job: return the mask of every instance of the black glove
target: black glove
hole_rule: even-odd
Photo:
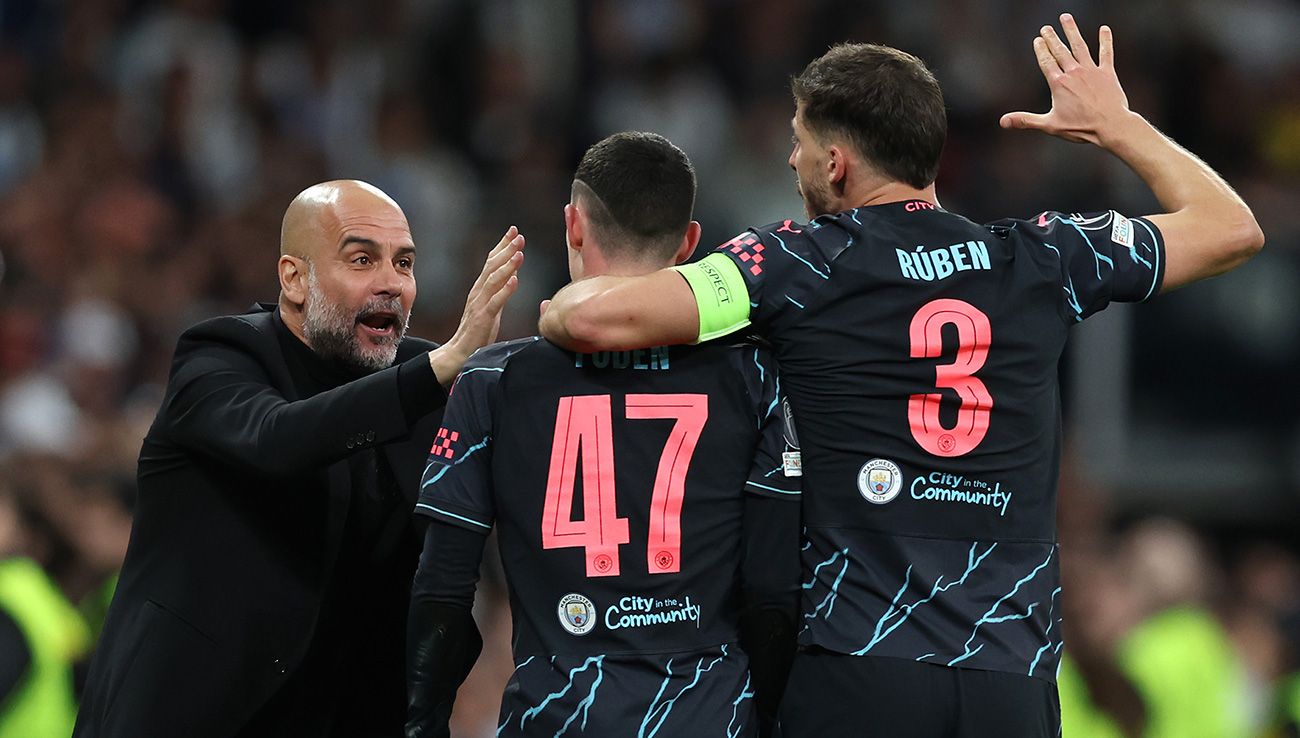
[[[469,608],[413,599],[409,609],[407,647],[407,673],[408,707],[406,730],[406,738],[449,738],[449,722],[457,690],[469,674],[482,649],[482,639]]]

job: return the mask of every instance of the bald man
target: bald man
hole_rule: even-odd
[[[90,672],[75,735],[196,738],[226,736],[401,736],[405,715],[404,657],[405,619],[420,537],[411,516],[421,472],[442,415],[446,390],[471,352],[495,339],[502,308],[516,288],[524,238],[511,228],[488,256],[455,335],[443,346],[405,335],[416,290],[413,268],[417,252],[401,207],[377,188],[358,181],[333,181],[307,188],[288,206],[281,231],[279,304],[259,304],[243,315],[214,318],[193,327],[180,336],[164,401],[142,447],[134,528],[121,577]],[[465,634],[477,656],[477,632]]]

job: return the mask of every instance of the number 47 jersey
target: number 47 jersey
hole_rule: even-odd
[[[516,668],[503,698],[501,735],[550,735],[581,728],[589,735],[744,736],[756,729],[746,655],[737,647],[745,494],[787,499],[791,541],[799,523],[799,458],[773,363],[766,350],[750,345],[673,346],[634,351],[573,354],[542,340],[526,339],[487,347],[473,356],[456,382],[423,481],[417,512],[482,533],[495,527],[511,600]],[[797,588],[791,548],[790,602]]]
[[[1141,301],[1158,292],[1165,259],[1160,234],[1149,221],[1111,212],[1088,215],[1044,213],[1036,218],[980,225],[919,200],[872,206],[820,217],[805,225],[789,221],[743,233],[697,265],[716,289],[696,289],[718,303],[747,291],[752,324],[773,345],[795,415],[804,461],[803,643],[846,654],[893,657],[951,666],[1007,672],[1054,681],[1062,633],[1054,505],[1061,445],[1058,364],[1070,326],[1115,301]]]

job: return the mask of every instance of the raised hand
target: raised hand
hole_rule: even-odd
[[[512,225],[490,253],[479,276],[469,291],[464,312],[457,330],[447,344],[430,353],[430,360],[436,374],[443,384],[448,384],[460,370],[464,362],[475,350],[496,340],[503,308],[518,286],[518,271],[523,262],[525,239]]]
[[[1003,115],[999,124],[1004,128],[1034,129],[1074,142],[1104,145],[1111,129],[1124,123],[1132,114],[1114,68],[1112,32],[1108,26],[1100,26],[1098,60],[1094,62],[1087,44],[1071,14],[1061,14],[1060,21],[1069,46],[1064,43],[1051,26],[1043,26],[1033,45],[1039,66],[1049,86],[1052,99],[1051,109],[1047,113],[1013,112]]]

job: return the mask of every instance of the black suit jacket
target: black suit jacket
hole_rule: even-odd
[[[100,643],[91,665],[76,736],[195,737],[233,735],[291,674],[309,646],[326,586],[337,560],[351,496],[347,457],[366,447],[380,448],[401,488],[404,510],[413,509],[420,477],[447,398],[422,354],[436,345],[413,337],[402,341],[395,366],[299,401],[276,333],[272,306],[258,306],[248,314],[210,319],[186,331],[178,342],[165,399],[141,449],[139,491],[130,545]],[[367,638],[394,638],[393,663],[373,663],[372,667],[401,679],[403,628],[391,634],[367,634]],[[391,600],[372,604],[405,614],[414,557]]]

